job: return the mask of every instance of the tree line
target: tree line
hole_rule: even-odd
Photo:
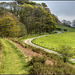
[[[73,22],[70,21],[62,20],[63,25],[71,27],[74,27],[75,29],[75,20],[71,21]]]
[[[33,2],[31,2],[27,0],[15,0],[18,2],[8,3],[2,3],[0,4],[2,8],[6,9],[10,12],[14,14],[15,14],[15,15],[17,18],[25,27],[22,27],[20,23],[20,27],[21,29],[20,29],[23,34],[23,31],[22,30],[28,31],[27,32],[27,34],[33,34],[46,32],[49,33],[53,31],[55,28],[56,30],[56,23],[55,18],[51,13],[49,9],[45,3],[40,4]]]
[[[4,8],[0,7],[0,36],[3,37],[18,37],[23,36],[27,34],[27,31],[25,25],[19,21],[17,17],[13,14],[9,12],[7,11],[9,10],[4,10]]]

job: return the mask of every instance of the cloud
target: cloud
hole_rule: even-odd
[[[54,2],[49,2],[51,1],[47,2],[48,7],[50,8],[52,12],[58,15],[66,15],[71,16],[75,15],[75,9],[74,11],[75,7],[75,1],[73,2],[74,1],[70,2],[72,1],[63,2],[65,1],[61,2],[62,1],[58,2],[60,1]]]
[[[47,5],[49,7],[52,14],[54,14],[58,16],[61,21],[63,19],[69,20],[72,21],[73,19],[75,19],[75,1],[43,1],[44,3],[46,3]],[[38,1],[39,3],[42,3],[42,1]],[[37,2],[37,1],[36,1]]]
[[[67,16],[63,15],[59,15],[58,17],[60,21],[63,20],[71,21],[71,23],[74,19],[75,21],[75,15],[73,16],[69,16],[65,15]]]

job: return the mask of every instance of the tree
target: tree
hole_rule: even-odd
[[[42,7],[45,8],[48,6],[44,3],[42,3]]]
[[[62,20],[63,25],[71,27],[69,26],[71,26],[71,22],[70,21]]]
[[[32,2],[26,2],[20,5],[15,4],[17,3],[10,4],[11,8],[12,9],[14,9],[10,11],[13,12],[18,18],[25,26],[27,30],[27,34],[38,33],[44,32],[49,32],[53,31],[56,27],[56,24],[54,18],[51,13],[49,9],[45,9],[47,8],[46,4],[43,3],[43,7],[42,7],[36,3]],[[47,30],[48,28],[48,31]]]
[[[72,27],[75,27],[75,20],[73,20],[72,23]]]
[[[1,2],[0,5],[0,7],[6,8],[6,6],[8,6],[6,2]]]
[[[52,14],[57,25],[62,25],[61,21],[59,19],[56,15]]]
[[[67,26],[71,26],[71,22],[70,21],[66,21]]]
[[[14,0],[17,1],[18,4],[23,4],[28,1],[30,0]]]
[[[19,35],[20,29],[18,25],[17,27],[15,20],[9,16],[5,16],[7,17],[2,17],[4,18],[0,19],[0,35],[3,36],[10,37],[14,37]]]
[[[19,22],[19,24],[18,24],[20,28],[19,36],[21,37],[27,35],[27,30],[24,24],[23,24]]]
[[[0,7],[0,16],[4,14],[4,10],[3,12],[4,8]]]
[[[66,20],[62,20],[62,22],[65,26],[66,23]]]
[[[48,32],[52,32],[55,28],[56,30],[56,23],[53,16],[51,15],[52,14],[47,12],[46,25],[50,25],[49,26],[49,30]],[[47,26],[47,27],[48,27],[48,26]]]

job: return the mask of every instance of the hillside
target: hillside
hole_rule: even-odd
[[[75,63],[69,60],[71,58],[75,58],[75,39],[75,29],[73,28],[62,25],[62,24],[56,16],[50,12],[50,10],[46,4],[45,3],[41,3],[41,4],[35,2],[31,2],[28,0],[14,0],[17,2],[4,2],[0,3],[0,74],[37,74],[35,75],[44,74],[67,74],[72,75],[70,74],[75,74]],[[46,48],[47,49],[53,50],[63,55],[61,56],[63,57],[57,56],[59,55],[52,53],[47,52],[49,51],[44,51],[43,49],[35,47],[25,43],[25,41],[35,37],[41,36],[44,35],[48,35],[46,36],[37,38],[31,41],[35,44]],[[64,32],[61,34],[54,34],[60,31],[60,32]],[[62,30],[64,29],[65,31]],[[57,29],[58,27],[58,31]]]
[[[4,8],[2,8],[0,9],[1,12],[0,12],[0,28],[1,28],[1,31],[0,31],[0,36],[3,36],[3,37],[19,37],[19,36],[23,36],[27,34],[27,31],[25,25],[19,21],[19,19],[15,16],[16,15],[10,12],[8,10],[5,9],[4,11]],[[7,26],[10,25],[10,27]],[[7,22],[8,20],[9,22]],[[9,28],[10,30],[8,30]],[[6,24],[6,26],[5,25]],[[4,28],[4,27],[6,27]],[[7,24],[6,23],[7,23]],[[14,26],[14,27],[13,27]],[[14,29],[13,29],[14,28]],[[5,31],[5,32],[4,32]]]
[[[75,32],[75,28],[62,25],[57,25],[57,28],[66,29],[67,29],[68,32]]]
[[[7,13],[4,13],[4,14],[8,13],[5,11],[6,10],[14,14],[19,20],[19,21],[25,25],[27,32],[27,34],[34,34],[46,32],[49,33],[53,31],[53,29],[54,31],[56,27],[56,23],[54,18],[51,13],[49,9],[45,3],[40,4],[33,2],[27,2],[29,1],[26,2],[22,1],[22,4],[17,5],[15,2],[11,3],[1,3],[2,10],[3,9],[5,10],[3,11]],[[3,7],[8,7],[9,5],[9,9]],[[15,18],[14,20],[16,21]],[[21,0],[17,0],[19,1]]]

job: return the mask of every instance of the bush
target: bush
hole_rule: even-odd
[[[45,63],[46,59],[42,57],[34,56],[29,63],[29,65],[32,65],[37,62],[44,63]]]
[[[64,31],[67,31],[67,29],[64,29]]]
[[[58,52],[62,54],[64,61],[64,62],[68,61],[70,57],[72,57],[75,53],[74,54],[74,49],[73,49],[69,46],[64,45],[60,45],[58,51]]]
[[[61,31],[61,28],[56,28],[56,30]]]
[[[32,51],[38,53],[40,53],[40,49],[32,48]]]
[[[57,31],[53,31],[52,34],[54,34],[59,33]]]
[[[75,71],[74,71],[75,68],[73,66],[70,65],[69,64],[68,62],[66,62],[64,63],[64,61],[61,59],[60,58],[57,58],[57,55],[51,54],[47,52],[44,52],[44,51],[40,50],[43,55],[45,56],[42,60],[42,57],[39,57],[37,56],[32,58],[32,60],[29,62],[29,65],[33,66],[30,68],[29,72],[30,74],[36,74],[37,75],[37,74],[75,74]],[[54,64],[53,65],[47,65],[45,64],[46,58],[51,60]],[[64,47],[62,46],[64,48],[66,49],[68,46]],[[69,50],[71,47],[68,48]],[[47,57],[45,58],[45,57]],[[45,58],[45,59],[44,58]]]
[[[40,62],[37,62],[33,64],[33,68],[32,66],[30,70],[29,69],[30,74],[45,74],[44,71],[45,67],[44,69],[44,65]]]
[[[54,66],[48,65],[47,65],[44,63],[38,62],[34,63],[32,67],[31,67],[29,71],[31,75],[32,74],[70,74],[68,75],[73,74],[75,74],[74,68],[75,70],[75,68],[71,67],[73,66],[68,65],[68,63],[64,63],[60,61],[58,61],[57,64],[52,65]]]

